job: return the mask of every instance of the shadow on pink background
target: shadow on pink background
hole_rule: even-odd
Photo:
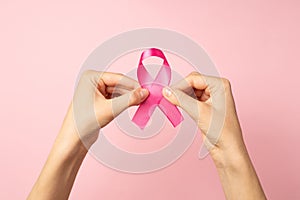
[[[238,112],[247,146],[265,191],[269,199],[300,199],[300,159],[299,155],[300,127],[299,51],[300,41],[300,2],[295,0],[281,1],[164,1],[121,1],[110,3],[103,1],[71,1],[44,3],[40,1],[15,1],[1,0],[0,5],[0,60],[1,66],[0,89],[1,93],[0,130],[1,134],[0,199],[25,199],[37,177],[47,157],[72,97],[74,83],[82,63],[93,49],[112,36],[125,31],[145,27],[167,28],[185,34],[201,45],[208,53],[216,65],[221,75],[231,80]],[[204,161],[197,158],[200,145],[199,134],[190,148],[179,160],[169,167],[154,173],[139,175],[134,175],[117,172],[101,165],[90,156],[86,158],[76,180],[70,199],[224,199],[222,189],[214,166],[209,156]]]

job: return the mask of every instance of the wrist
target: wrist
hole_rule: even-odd
[[[231,170],[236,171],[234,170],[244,169],[247,165],[251,164],[250,158],[245,145],[243,142],[239,143],[240,144],[229,146],[231,147],[215,147],[210,150],[210,154],[213,160],[215,165],[218,170]]]
[[[56,139],[54,146],[55,149],[60,152],[63,157],[67,159],[74,156],[80,157],[85,156],[88,150],[82,142],[77,130],[73,116],[72,107],[71,105],[70,107],[65,118],[60,131]]]
[[[252,164],[250,157],[243,142],[239,142],[238,145],[232,145],[229,147],[221,149],[216,146],[211,152],[212,158],[214,162],[219,176],[222,184],[223,189],[225,193],[226,199],[266,199],[253,165]],[[238,188],[238,190],[235,189]]]

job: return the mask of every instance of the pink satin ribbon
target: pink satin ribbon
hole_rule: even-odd
[[[162,51],[155,48],[151,48],[144,51],[141,55],[139,63],[137,70],[137,74],[138,80],[142,88],[148,89],[149,95],[145,101],[141,103],[133,117],[132,121],[142,129],[144,129],[148,122],[156,107],[158,106],[161,110],[167,117],[174,127],[175,127],[184,119],[180,112],[176,106],[172,104],[163,97],[162,92],[163,87],[169,85],[171,78],[171,70],[166,58]],[[146,69],[142,62],[145,59],[154,56],[163,59],[163,64],[160,69],[155,79],[153,79]]]

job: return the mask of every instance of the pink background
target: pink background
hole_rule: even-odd
[[[59,129],[71,98],[76,77],[81,65],[91,51],[104,41],[114,35],[128,30],[145,27],[166,28],[177,31],[190,37],[201,45],[208,53],[217,66],[221,75],[231,80],[239,116],[242,126],[246,143],[265,191],[269,199],[300,199],[300,161],[298,144],[300,140],[299,116],[300,112],[299,68],[300,2],[296,0],[274,1],[193,1],[144,1],[132,0],[110,3],[102,1],[53,1],[46,3],[39,1],[24,1],[0,0],[0,61],[1,67],[0,88],[1,94],[0,131],[1,135],[0,146],[1,163],[0,168],[0,199],[25,199],[37,177],[44,163]],[[117,172],[101,165],[90,156],[87,156],[79,173],[71,195],[71,199],[144,199],[225,199],[214,165],[209,157],[201,161],[197,159],[200,143],[199,134],[191,147],[180,159],[171,166],[155,173],[140,175],[133,175]]]

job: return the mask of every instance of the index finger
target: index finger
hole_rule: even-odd
[[[105,72],[101,72],[99,75],[99,77],[98,82],[100,78],[104,83],[106,86],[113,87],[117,87],[126,89],[131,90],[135,89],[139,87],[140,87],[139,83],[135,80],[131,78],[120,73]]]
[[[192,72],[186,77],[171,87],[185,92],[194,92],[194,90],[204,90],[211,94],[217,91],[221,88],[224,87],[224,83],[226,79],[218,77],[209,76],[203,75],[197,72]]]
[[[191,92],[189,91],[195,89],[200,90],[205,90],[208,86],[208,84],[206,83],[204,75],[201,74],[197,72],[193,72],[191,73],[183,79],[178,82],[172,86],[172,88],[187,92]]]

